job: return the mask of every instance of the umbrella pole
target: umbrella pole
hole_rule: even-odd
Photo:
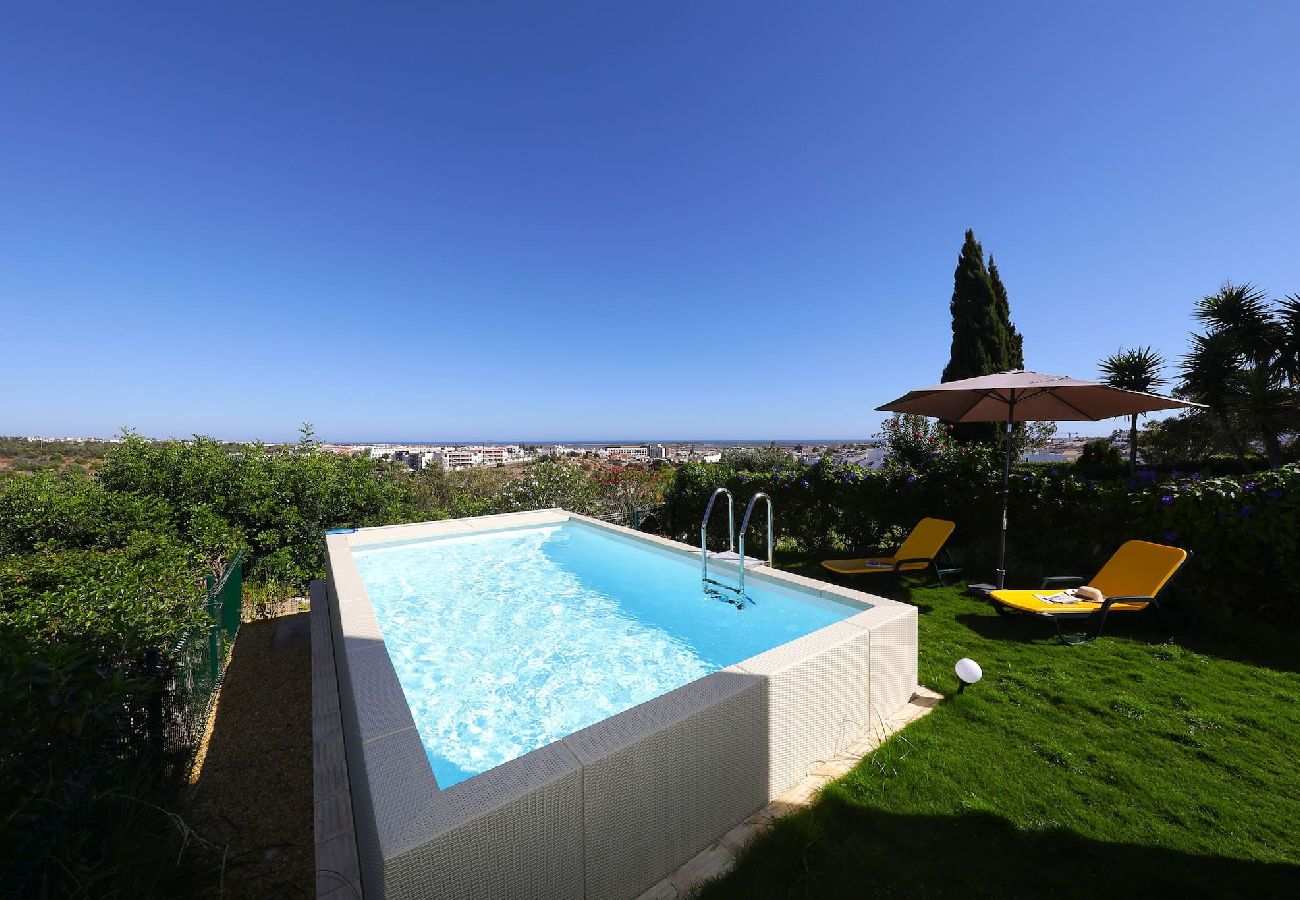
[[[1008,414],[1005,429],[1005,451],[1002,493],[1002,509],[999,560],[996,576],[997,589],[1002,589],[1005,585],[1005,566],[1009,495],[1009,477],[1012,453],[1012,425],[1014,417],[1015,394],[1014,389],[1010,392],[1010,401],[1008,407]]]

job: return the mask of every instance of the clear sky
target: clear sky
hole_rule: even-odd
[[[970,226],[999,263],[1031,369],[1087,377],[1119,345],[1153,345],[1173,359],[1185,349],[1192,302],[1227,279],[1256,282],[1278,295],[1300,291],[1300,3],[847,3],[326,4],[6,3],[0,9],[0,434],[110,434],[125,424],[151,435],[284,439],[310,419],[323,439],[435,439],[869,436],[879,428],[874,406],[938,379],[948,354],[951,278],[964,230]]]

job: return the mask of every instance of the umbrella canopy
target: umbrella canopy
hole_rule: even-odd
[[[913,391],[876,409],[882,411],[935,417],[951,422],[1005,422],[1007,431],[1002,493],[1003,501],[997,587],[1004,587],[1009,476],[1012,453],[1010,434],[1013,422],[1036,421],[1093,421],[1117,416],[1202,405],[1160,395],[1124,390],[1100,383],[1029,371],[1017,370],[939,384]]]
[[[940,384],[912,391],[877,409],[881,411],[918,414],[935,417],[951,422],[1024,421],[1092,421],[1130,414],[1197,406],[1171,397],[1125,390],[1100,383],[1028,371],[1011,371]]]

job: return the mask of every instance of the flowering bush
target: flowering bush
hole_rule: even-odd
[[[896,415],[882,422],[882,435],[887,458],[895,464],[911,469],[924,469],[938,457],[955,452],[958,446],[952,437],[952,426],[918,415]]]
[[[1248,475],[1206,478],[1176,473],[1160,480],[1147,476],[1147,483],[1130,486],[1125,506],[1116,512],[1127,517],[1134,535],[1183,547],[1194,552],[1184,576],[1202,598],[1233,610],[1256,613],[1275,621],[1300,621],[1300,465],[1293,464]]]
[[[599,467],[592,475],[596,484],[601,511],[606,514],[613,514],[629,524],[633,521],[636,511],[658,506],[662,499],[666,476],[670,476],[669,470],[640,465]]]
[[[602,509],[596,481],[581,466],[558,460],[547,460],[529,465],[525,472],[505,486],[492,505],[494,513],[542,509],[557,507],[582,514],[597,515]]]

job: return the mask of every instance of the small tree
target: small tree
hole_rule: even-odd
[[[1100,361],[1099,367],[1107,384],[1120,389],[1150,393],[1167,382],[1161,373],[1165,365],[1165,359],[1148,345],[1147,347],[1126,349],[1121,347],[1117,352]],[[1129,446],[1129,464],[1130,474],[1137,474],[1138,413],[1130,415]]]

